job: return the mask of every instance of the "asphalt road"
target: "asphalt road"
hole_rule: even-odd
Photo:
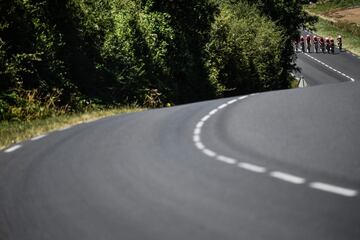
[[[238,98],[223,99],[112,117],[54,132],[13,146],[0,153],[0,240],[85,239],[145,239],[149,240],[172,239],[253,239],[327,239],[360,239],[360,147],[360,82],[346,82],[292,90],[273,92]],[[341,82],[346,79],[337,78],[330,72],[324,72],[320,81],[326,81],[329,75]],[[360,67],[355,63],[348,75],[357,77],[355,68]],[[328,65],[334,56],[323,56]],[[309,63],[318,72],[321,68],[315,64]]]
[[[360,57],[353,54],[345,49],[344,48],[341,52],[336,46],[335,50],[335,54],[321,53],[316,53],[312,45],[311,53],[302,53],[299,48],[298,53],[298,58],[296,63],[300,70],[300,72],[296,73],[296,77],[303,77],[309,86],[334,83],[344,82],[360,80]],[[307,32],[303,32],[303,35],[309,34],[312,35],[311,33]]]

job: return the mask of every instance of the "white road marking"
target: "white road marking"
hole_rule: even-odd
[[[207,149],[203,149],[203,153],[208,156],[210,157],[214,157],[218,155],[217,154],[211,150]]]
[[[272,172],[271,171],[270,176],[271,176],[278,179],[288,182],[296,184],[301,184],[305,183],[305,179],[297,176],[282,172],[276,171]]]
[[[252,164],[243,162],[242,162],[238,164],[239,167],[253,172],[262,173],[266,172],[266,168],[264,168],[264,167]]]
[[[238,98],[238,100],[242,100],[248,97],[249,96],[242,96]],[[252,96],[258,95],[256,94],[252,94]]]
[[[195,144],[198,149],[201,150],[205,149],[205,146],[200,142],[196,142]]]
[[[346,78],[353,82],[355,82],[355,79],[338,70],[337,70],[325,63],[317,59],[306,53],[304,53],[306,56],[312,59],[326,67],[333,71],[334,71],[340,74]]]
[[[217,109],[213,109],[213,110],[209,112],[209,115],[213,115],[219,110]]]
[[[230,164],[234,164],[238,161],[236,160],[235,159],[220,155],[221,156],[217,156],[217,159],[220,161]]]
[[[206,122],[210,117],[210,115],[205,115],[201,120],[202,122]]]
[[[223,104],[218,107],[219,110],[224,108],[228,106],[228,104]]]
[[[45,133],[44,135],[40,135],[32,138],[29,140],[34,141],[35,141],[43,138],[47,136]]]
[[[22,145],[18,144],[19,145],[15,145],[9,148],[4,151],[5,153],[9,153],[13,152],[22,147]]]
[[[200,135],[201,131],[201,128],[195,128],[194,133],[194,135]]]
[[[234,103],[239,100],[235,99],[233,100],[231,100],[226,103],[229,105]]]
[[[320,182],[314,182],[310,184],[310,186],[311,188],[320,190],[336,194],[348,197],[354,197],[357,195],[357,191],[355,190],[341,187],[328,184]]]
[[[234,164],[238,163],[236,166],[246,170],[259,173],[263,173],[267,172],[267,168],[246,162],[242,162],[236,159],[226,156],[220,154],[212,150],[205,147],[201,140],[201,135],[202,129],[206,122],[210,119],[212,115],[216,114],[219,110],[223,109],[237,101],[242,100],[249,96],[243,96],[236,99],[231,100],[226,103],[219,106],[215,109],[212,110],[199,121],[196,125],[193,135],[193,140],[195,147],[199,149],[204,154],[219,161],[229,164]],[[314,182],[309,184],[309,187],[315,189],[341,195],[343,196],[352,197],[357,196],[358,192],[352,189],[344,188],[328,184],[319,182]],[[271,171],[269,176],[288,182],[295,184],[302,184],[306,182],[306,179],[298,176],[279,171]],[[256,94],[252,94],[251,96],[258,95]],[[8,151],[12,149],[8,149]]]
[[[205,124],[203,123],[205,122],[201,121],[197,123],[196,128],[203,128],[201,127]]]
[[[196,142],[201,142],[200,137],[200,135],[194,135],[193,137],[193,141]]]

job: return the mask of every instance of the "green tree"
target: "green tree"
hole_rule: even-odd
[[[215,15],[218,10],[217,5],[208,0],[181,0],[177,1],[159,0],[142,0],[143,6],[151,11],[166,13],[170,16],[170,22],[171,26],[174,30],[175,35],[173,43],[169,51],[170,59],[169,57],[170,75],[171,81],[169,86],[172,90],[176,102],[188,102],[198,100],[207,99],[215,96],[215,87],[209,82],[208,73],[204,63],[206,62],[204,51],[206,45],[209,40],[211,28]]]
[[[304,1],[300,0],[246,0],[251,4],[257,7],[263,14],[267,16],[279,26],[284,32],[283,45],[285,46],[282,50],[281,56],[282,56],[281,64],[286,71],[283,71],[282,78],[288,78],[288,73],[295,69],[294,60],[295,56],[292,41],[299,38],[301,29],[306,27],[312,29],[314,25],[317,20],[317,18],[309,15],[303,8]],[[287,88],[289,86],[284,84],[283,88]]]
[[[257,91],[261,91],[277,89],[287,84],[287,81],[281,78],[281,75],[284,70],[281,65],[282,32],[276,25],[267,18],[260,15],[260,12],[254,7],[243,2],[234,4],[225,1],[221,3],[221,10],[212,29],[211,38],[207,45],[208,60],[207,65],[210,71],[210,79],[213,84],[218,86],[218,95],[223,95],[227,96],[243,94]]]
[[[170,23],[168,14],[152,11],[135,1],[130,1],[125,5],[121,5],[115,4],[112,6],[113,26],[106,32],[104,42],[101,51],[101,55],[104,61],[100,68],[104,70],[109,78],[113,79],[113,89],[112,93],[115,97],[124,99],[128,101],[137,101],[143,103],[147,89],[156,89],[161,92],[165,102],[170,98],[171,92],[168,87],[170,78],[169,55],[169,49],[172,44],[174,33]]]

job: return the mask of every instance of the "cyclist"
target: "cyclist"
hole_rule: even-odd
[[[319,44],[318,37],[315,35],[313,38],[314,46],[316,54],[317,53],[318,53]]]
[[[301,36],[300,39],[300,43],[302,51],[303,52],[305,52],[305,43],[304,36]]]
[[[310,35],[308,35],[306,36],[307,48],[307,49],[310,54],[311,43],[311,39]]]
[[[332,38],[330,38],[330,49],[332,54],[334,54],[335,50],[335,46],[334,39]]]
[[[342,37],[340,34],[337,38],[337,44],[340,51],[341,53],[342,49]]]
[[[327,52],[330,53],[330,41],[329,37],[326,37],[325,40],[325,44]]]
[[[324,53],[325,53],[325,41],[323,37],[321,36],[319,40],[320,46],[321,51]]]
[[[294,41],[295,47],[295,52],[298,52],[299,42],[300,42],[300,38],[296,38]]]

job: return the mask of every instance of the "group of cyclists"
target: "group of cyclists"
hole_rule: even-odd
[[[300,36],[300,38],[295,41],[295,50],[298,51],[300,45],[302,53],[303,52],[311,52],[312,47],[314,48],[314,52],[319,53],[317,52],[327,53],[325,52],[334,54],[335,52],[335,42],[333,38],[331,37],[326,37],[318,36],[314,35],[314,36],[307,35],[305,36]],[[340,51],[341,53],[342,49],[342,37],[340,34],[337,38],[337,44]]]

